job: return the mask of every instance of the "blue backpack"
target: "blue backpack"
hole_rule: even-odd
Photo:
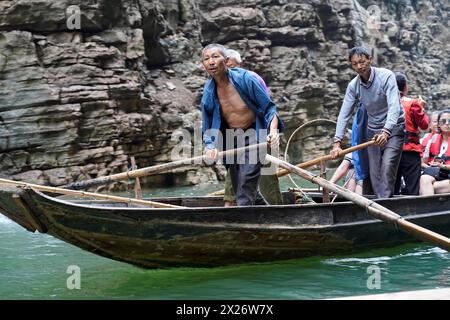
[[[357,106],[357,110],[353,120],[352,129],[352,147],[367,141],[367,131],[368,119],[367,112],[363,105],[360,101]],[[357,180],[366,180],[369,176],[369,159],[366,147],[364,149],[357,151],[353,152],[352,156],[355,169],[355,175]]]

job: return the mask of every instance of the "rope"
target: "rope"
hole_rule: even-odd
[[[307,200],[314,203],[315,204],[317,203],[310,197],[295,183],[293,179],[291,179],[291,181],[297,189],[302,195]]]
[[[317,122],[327,122],[332,123],[336,125],[336,122],[332,120],[320,118],[318,119],[311,120],[305,123],[300,126],[292,133],[287,142],[285,150],[284,158],[287,159],[288,152],[290,143],[294,135],[300,130],[307,126]],[[301,193],[306,196],[306,195],[302,190],[295,182],[289,173],[288,175],[287,175],[293,185],[297,188],[298,188]]]
[[[346,188],[349,183],[351,180],[355,175],[355,171],[353,171],[353,172],[348,179],[348,181],[347,179],[342,187],[345,188]],[[335,199],[337,198],[338,194],[336,194],[333,198],[331,202],[332,203],[334,203]]]

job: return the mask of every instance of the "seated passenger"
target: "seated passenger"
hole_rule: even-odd
[[[335,183],[338,181],[346,174],[345,180],[344,187],[345,188],[362,196],[363,186],[363,180],[357,179],[356,175],[356,171],[353,163],[352,152],[344,157],[344,159],[340,165],[335,172],[329,182]]]
[[[450,182],[449,178],[450,172],[450,148],[448,148],[450,133],[450,109],[447,109],[439,113],[438,118],[438,124],[440,133],[436,134],[436,140],[430,144],[428,157],[425,160],[425,168],[420,181],[420,195],[429,195],[443,193],[450,193]]]
[[[434,135],[439,132],[438,119],[439,111],[435,111],[431,114],[430,125],[430,132],[426,134],[423,138],[419,139],[422,146],[423,151],[421,157],[422,155],[422,165],[421,163],[422,168],[426,168],[428,166],[426,162],[429,157],[429,150],[431,143],[435,142],[437,136]]]

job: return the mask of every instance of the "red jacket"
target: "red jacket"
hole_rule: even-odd
[[[437,134],[431,132],[424,136],[424,137],[422,141],[422,147],[423,151],[421,154],[422,159],[423,157],[428,158],[429,156],[429,150],[433,137]]]
[[[423,139],[422,141],[422,145],[424,149],[425,149],[429,142],[432,138],[435,133],[429,132],[431,133],[426,134]]]
[[[430,146],[429,157],[427,162],[429,163],[433,161],[438,155],[439,157],[442,141],[442,134],[438,134],[436,140]],[[443,158],[443,160],[446,165],[450,164],[450,146],[449,148],[448,146],[445,154]],[[448,142],[450,145],[450,139],[449,137]]]
[[[406,97],[402,97],[401,101],[405,112],[405,117],[406,123],[405,128],[406,132],[404,145],[403,147],[403,151],[413,151],[417,152],[422,153],[423,149],[420,143],[419,134],[419,128],[423,130],[427,129],[429,124],[429,120],[428,116],[424,113],[417,99],[411,99]]]

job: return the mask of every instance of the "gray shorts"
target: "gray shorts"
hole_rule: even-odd
[[[356,177],[356,173],[354,167],[347,172],[347,174],[345,180],[346,182],[350,180],[351,179],[355,179],[357,185],[363,186],[363,180],[357,180]]]

